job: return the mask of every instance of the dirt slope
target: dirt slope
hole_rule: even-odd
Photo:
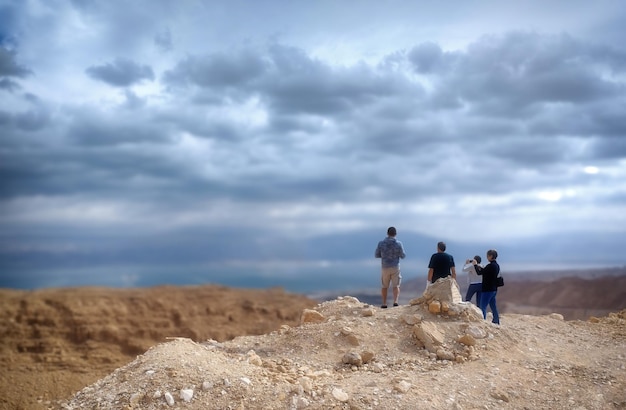
[[[103,408],[114,409],[140,408],[145,409],[177,408],[182,409],[516,409],[599,409],[626,408],[626,311],[589,322],[564,321],[560,315],[534,316],[507,314],[502,317],[502,326],[498,327],[473,315],[432,314],[426,305],[401,306],[385,310],[364,304],[351,296],[319,304],[313,312],[307,312],[309,322],[297,327],[286,327],[265,335],[239,337],[229,341],[196,343],[188,339],[177,339],[154,347],[131,363],[81,391],[69,401],[62,404],[63,409]],[[435,352],[426,349],[415,329],[420,326],[430,328],[430,334],[439,339]]]

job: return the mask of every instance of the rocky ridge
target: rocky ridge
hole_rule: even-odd
[[[298,326],[283,325],[279,330],[256,336],[242,336],[226,341],[208,340],[197,343],[188,338],[174,338],[151,348],[131,362],[84,389],[59,406],[63,409],[158,409],[169,408],[192,409],[513,409],[593,409],[626,408],[626,310],[586,321],[566,321],[558,314],[539,316],[505,314],[501,316],[502,327],[483,320],[481,312],[470,303],[462,302],[456,282],[446,280],[430,286],[425,294],[406,305],[384,309],[363,303],[351,296],[344,296],[303,311]]]

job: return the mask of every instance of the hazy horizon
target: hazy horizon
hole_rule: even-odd
[[[317,267],[295,271],[274,272],[270,274],[261,271],[244,273],[227,269],[217,272],[196,272],[192,270],[175,273],[164,269],[157,275],[142,275],[148,278],[160,278],[154,281],[137,282],[136,278],[125,278],[126,282],[108,279],[106,270],[85,269],[70,275],[66,272],[61,277],[74,277],[74,281],[50,283],[47,285],[34,287],[19,283],[9,286],[2,284],[0,288],[31,290],[50,288],[84,287],[97,286],[116,288],[144,288],[158,286],[178,286],[219,285],[228,287],[262,289],[278,287],[290,292],[306,294],[324,294],[351,290],[356,291],[378,291],[380,286],[380,270],[378,262],[373,264],[367,263],[360,269],[347,265],[340,269]],[[575,277],[590,278],[626,274],[626,265],[587,266],[583,265],[569,266],[557,265],[536,266],[522,265],[503,268],[503,274],[518,279],[540,280],[544,279],[552,280],[562,277]],[[411,263],[402,265],[403,283],[426,281],[428,269]],[[461,271],[464,260],[457,262],[459,284],[464,287],[466,277]],[[133,272],[132,268],[124,268],[129,272]],[[96,279],[90,275],[96,276],[101,279]]]

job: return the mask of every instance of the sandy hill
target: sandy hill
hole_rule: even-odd
[[[302,312],[299,326],[284,325],[278,330],[262,335],[237,337],[228,341],[207,340],[199,343],[182,337],[156,345],[130,363],[82,390],[60,406],[64,409],[156,409],[169,408],[192,409],[580,409],[626,408],[626,311],[587,321],[565,321],[561,315],[532,316],[516,314],[503,314],[501,326],[492,325],[472,304],[462,302],[454,280],[435,284],[422,296],[403,306],[381,309],[348,296],[324,302]]]

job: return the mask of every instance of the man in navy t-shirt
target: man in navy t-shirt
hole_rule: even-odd
[[[445,252],[446,248],[446,244],[440,241],[437,245],[437,253],[432,255],[429,263],[428,280],[429,283],[434,283],[436,280],[450,276],[456,280],[456,271],[453,256]]]

